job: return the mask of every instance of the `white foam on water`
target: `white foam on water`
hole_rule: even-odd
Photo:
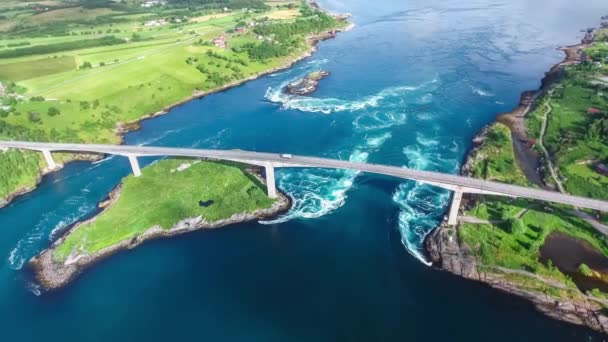
[[[347,111],[360,111],[365,109],[378,107],[382,104],[387,104],[382,107],[390,107],[390,102],[396,98],[400,99],[408,93],[422,89],[431,85],[437,82],[437,78],[416,86],[399,86],[386,88],[374,95],[367,96],[356,100],[348,100],[333,98],[319,98],[290,95],[283,92],[283,88],[298,78],[294,78],[286,81],[277,87],[269,87],[266,92],[265,97],[268,101],[281,104],[282,108],[287,109],[293,109],[305,112],[329,114]]]
[[[495,96],[493,93],[488,90],[485,90],[478,87],[472,86],[471,85],[471,89],[474,94],[484,97],[491,97]]]
[[[378,148],[382,146],[388,139],[392,138],[392,134],[389,132],[385,132],[385,133],[380,135],[368,136],[366,134],[366,145],[371,148]]]
[[[393,201],[400,207],[399,220],[399,227],[403,244],[409,253],[425,264],[430,265],[424,256],[423,242],[426,236],[440,223],[450,197],[450,192],[440,188],[416,182],[410,181],[400,185],[393,195]],[[455,140],[446,141],[445,137],[437,137],[431,138],[417,132],[416,139],[417,143],[403,148],[403,153],[407,159],[406,167],[414,169],[450,172],[457,172],[459,164],[458,159],[459,144]],[[445,146],[451,146],[446,151]]]
[[[416,134],[416,139],[417,143],[423,146],[436,146],[440,144],[439,140],[435,139],[429,138],[419,133]]]
[[[26,285],[26,289],[35,296],[37,297],[41,295],[42,291],[42,289],[40,285],[34,282],[28,282]]]
[[[424,113],[416,113],[415,115],[416,119],[423,121],[428,121],[433,120],[438,116],[435,114],[426,112]]]
[[[15,270],[20,270],[29,259],[38,253],[46,236],[50,241],[54,240],[57,234],[94,209],[95,205],[85,204],[80,204],[85,199],[80,196],[73,196],[66,200],[63,207],[76,207],[75,213],[67,216],[58,211],[50,211],[44,214],[32,230],[27,233],[23,238],[18,241],[16,246],[10,252],[8,258],[9,267]]]
[[[447,204],[449,197],[449,192],[411,181],[400,185],[397,190],[393,195],[393,201],[400,207],[400,211],[398,221],[403,245],[410,254],[426,265],[432,265],[425,257],[422,243],[428,234],[436,227],[440,220],[441,214]]]
[[[370,113],[365,113],[357,117],[353,122],[355,129],[360,132],[376,130],[381,130],[389,128],[396,126],[405,124],[407,120],[407,116],[405,113],[383,112],[375,111]]]
[[[317,218],[325,215],[341,207],[345,202],[347,198],[347,192],[353,187],[354,181],[359,172],[351,170],[311,169],[305,169],[294,172],[278,173],[278,186],[292,197],[292,207],[289,212],[273,220],[267,221],[259,221],[263,224],[272,224],[285,222],[295,218]],[[369,156],[368,152],[357,149],[350,154],[349,160],[355,162],[366,162]]]
[[[174,129],[165,131],[161,134],[155,137],[145,140],[144,141],[137,144],[135,145],[138,146],[146,146],[150,144],[158,141],[161,140],[170,135],[173,135],[179,133],[184,129],[182,128],[178,128],[180,129]]]

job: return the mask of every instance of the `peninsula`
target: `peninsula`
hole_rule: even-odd
[[[608,230],[606,213],[579,210],[569,207],[536,203],[521,199],[503,199],[492,196],[470,196],[456,227],[441,226],[426,238],[426,249],[435,266],[460,276],[485,283],[500,290],[529,299],[541,311],[553,318],[587,326],[608,334]],[[608,173],[606,167],[608,152],[608,85],[605,81],[608,74],[608,28],[588,30],[581,44],[563,48],[567,58],[547,72],[540,90],[524,92],[519,106],[511,112],[500,115],[497,122],[485,128],[474,140],[475,145],[462,169],[462,175],[515,184],[533,186],[601,199],[608,199]]]

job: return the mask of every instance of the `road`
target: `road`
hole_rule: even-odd
[[[564,194],[552,191],[530,188],[449,174],[384,165],[362,163],[323,158],[302,156],[291,156],[287,158],[280,154],[244,151],[240,150],[215,150],[144,146],[79,144],[46,143],[11,141],[0,141],[0,148],[12,148],[42,151],[109,154],[127,156],[163,156],[201,158],[217,160],[229,160],[257,165],[278,167],[322,168],[345,169],[390,176],[427,183],[452,190],[461,189],[466,192],[470,189],[486,191],[505,196],[525,198],[557,203],[608,212],[608,201],[594,199]]]

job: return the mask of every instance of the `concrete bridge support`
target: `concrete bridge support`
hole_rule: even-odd
[[[55,170],[57,167],[57,165],[54,160],[50,151],[48,150],[41,150],[45,159],[49,170]]]
[[[267,187],[268,197],[273,198],[277,198],[277,193],[275,181],[275,177],[274,168],[272,164],[266,164],[265,169],[266,179],[266,183]]]
[[[457,224],[457,221],[460,204],[462,199],[463,193],[461,190],[459,192],[458,190],[454,192],[451,205],[450,207],[448,219],[448,225],[453,226]]]
[[[132,155],[128,155],[127,157],[128,157],[134,176],[137,177],[141,176],[141,170],[136,156]]]

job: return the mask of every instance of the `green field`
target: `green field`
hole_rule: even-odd
[[[252,212],[258,209],[269,208],[275,201],[267,197],[265,186],[249,175],[240,166],[201,161],[173,159],[166,159],[142,169],[142,176],[138,177],[128,176],[123,180],[121,193],[115,204],[98,216],[96,220],[70,232],[60,246],[55,249],[54,258],[62,263],[73,250],[79,253],[92,253],[140,235],[148,229],[157,225],[167,230],[182,219],[201,216],[206,220],[211,222],[230,217],[235,214]],[[209,207],[199,207],[199,201],[215,201]],[[190,167],[182,171],[175,170],[184,163]]]
[[[346,24],[297,0],[265,4],[258,0],[247,1],[247,10],[240,10],[244,3],[238,0],[205,1],[194,7],[181,2],[152,8],[142,8],[139,1],[109,4],[100,7],[82,8],[78,3],[59,1],[42,10],[15,1],[8,5],[5,16],[16,23],[14,28],[8,29],[0,37],[0,57],[0,82],[7,88],[0,100],[5,109],[0,109],[0,139],[95,143],[117,143],[121,140],[115,131],[119,125],[137,120],[201,92],[212,90],[287,64],[307,50],[306,36],[340,27]],[[10,181],[0,181],[0,200],[11,193],[34,185],[44,165],[37,154],[22,152],[0,153],[0,173],[9,175]],[[212,40],[223,35],[228,43],[226,48],[213,46]],[[71,156],[60,156],[59,161],[68,161]],[[245,28],[243,32],[235,32],[237,27]]]
[[[66,71],[76,69],[76,62],[74,56],[61,56],[63,57],[53,58],[51,57],[37,60],[9,63],[0,65],[0,79],[9,79],[14,81],[18,81],[59,73]]]
[[[511,134],[508,127],[500,123],[495,123],[488,128],[484,143],[476,149],[470,157],[471,161],[469,170],[472,177],[507,183],[522,185],[529,185],[522,171],[517,165],[513,149]]]
[[[577,195],[603,199],[608,199],[608,178],[594,170],[594,165],[598,163],[608,163],[608,84],[603,84],[597,80],[608,73],[608,69],[605,62],[608,55],[608,43],[600,41],[594,44],[585,51],[590,59],[582,64],[568,67],[564,78],[555,85],[553,92],[545,96],[542,100],[543,104],[530,114],[526,122],[528,129],[532,136],[538,139],[546,102],[552,109],[547,117],[548,121],[544,144],[554,161],[560,178],[567,192]],[[591,108],[599,110],[600,114],[591,114],[587,112]],[[548,176],[546,182],[552,183]]]
[[[569,212],[570,208],[522,199],[513,199],[490,196],[476,196],[474,201],[465,211],[465,215],[488,222],[479,224],[463,223],[457,228],[459,241],[468,247],[479,263],[479,270],[489,272],[499,272],[496,267],[533,273],[547,280],[559,283],[565,286],[567,290],[549,285],[534,278],[513,274],[506,278],[524,288],[541,292],[557,298],[580,296],[580,292],[571,279],[557,268],[540,262],[539,249],[544,245],[546,237],[553,232],[561,232],[589,243],[608,258],[608,239],[587,223]],[[515,160],[511,135],[508,127],[496,122],[488,129],[485,140],[470,155],[467,163],[468,169],[473,177],[496,180],[502,182],[530,186]],[[581,174],[592,172],[587,165],[572,165],[580,169],[570,171]],[[598,291],[594,291],[595,295],[603,295]]]

